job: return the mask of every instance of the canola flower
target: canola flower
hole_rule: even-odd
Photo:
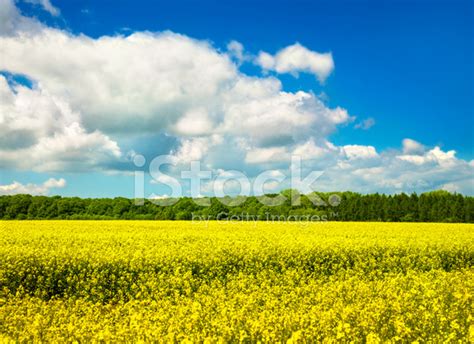
[[[0,226],[0,342],[245,342],[369,342],[473,342],[474,243],[473,226],[460,224],[386,223],[232,223],[212,222],[208,223],[141,221],[1,221]]]

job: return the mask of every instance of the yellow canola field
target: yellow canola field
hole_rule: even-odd
[[[229,222],[129,221],[1,221],[0,226],[0,342],[246,342],[408,342],[474,342],[474,330],[472,309],[474,288],[474,227],[467,224],[379,223],[307,223]]]

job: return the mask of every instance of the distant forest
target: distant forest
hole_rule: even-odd
[[[265,205],[260,202],[259,197],[233,198],[227,197],[223,199],[209,198],[195,200],[187,197],[156,201],[142,200],[143,205],[137,205],[136,200],[119,197],[115,198],[86,199],[75,197],[17,195],[9,196],[0,196],[0,219],[31,219],[123,219],[156,220],[190,220],[194,219],[227,220],[264,220],[276,221],[280,220],[309,221],[382,221],[405,222],[461,222],[470,223],[474,222],[474,197],[453,194],[445,191],[435,191],[418,195],[414,193],[409,195],[403,193],[394,195],[374,194],[363,195],[351,192],[325,193],[315,193],[308,195],[301,195],[288,189],[277,195],[267,195],[265,199],[282,200],[279,205]],[[291,198],[298,200],[299,205],[291,205]],[[175,203],[170,206],[163,203]],[[201,204],[208,201],[207,205]]]

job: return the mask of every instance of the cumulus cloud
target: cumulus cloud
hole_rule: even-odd
[[[375,148],[373,146],[353,145],[346,145],[342,147],[342,150],[345,155],[349,160],[358,159],[368,159],[377,157],[378,155]]]
[[[183,114],[183,116],[179,119],[174,127],[174,132],[180,135],[185,136],[194,136],[207,135],[213,132],[214,124],[212,120],[209,116],[208,111],[204,107],[191,109]]]
[[[222,138],[217,135],[213,135],[215,136],[207,137],[194,138],[186,139],[182,140],[181,144],[178,150],[174,154],[177,163],[180,164],[188,163],[194,161],[202,160],[208,152],[211,146],[220,144],[222,142]]]
[[[258,148],[248,151],[245,158],[245,162],[252,164],[266,163],[273,162],[288,161],[290,157],[285,147],[271,147],[269,148]]]
[[[62,171],[66,170],[83,171],[94,169],[99,169],[107,163],[120,157],[121,153],[117,143],[99,131],[88,132],[81,124],[81,117],[79,113],[72,111],[68,104],[62,100],[50,94],[40,86],[36,86],[32,89],[18,84],[10,86],[4,76],[0,75],[0,139],[0,167],[7,168],[17,168],[38,171]]]
[[[436,146],[424,154],[409,154],[398,155],[397,158],[411,163],[416,165],[420,165],[431,164],[442,166],[452,166],[456,164],[457,160],[455,156],[455,151],[451,150],[447,152],[441,151],[440,147]],[[404,147],[404,152],[406,152],[406,147]]]
[[[337,148],[333,144],[328,141],[324,141],[323,144],[319,145],[316,144],[313,137],[306,142],[300,145],[296,146],[293,151],[293,155],[296,155],[306,159],[318,159],[330,154],[337,154]]]
[[[0,53],[3,57],[0,63],[0,68],[15,73],[23,73],[35,80],[40,80],[42,85],[51,92],[67,100],[73,108],[82,112],[85,126],[111,132],[143,133],[162,130],[176,123],[183,114],[190,110],[203,107],[219,109],[220,93],[229,89],[236,74],[235,67],[228,58],[211,48],[208,43],[194,40],[184,36],[168,32],[158,34],[146,33],[136,33],[126,37],[118,36],[95,39],[84,36],[73,36],[65,32],[44,27],[39,33],[24,35],[21,40],[14,36],[0,38]]]
[[[212,146],[216,145],[216,137],[227,146],[243,141],[249,151],[286,145],[296,145],[313,137],[322,138],[335,131],[338,125],[352,120],[346,110],[341,108],[330,109],[316,96],[308,91],[284,92],[280,81],[272,77],[261,78],[248,76],[239,72],[237,66],[226,53],[220,53],[208,43],[170,32],[155,33],[143,32],[134,33],[128,36],[106,36],[95,39],[82,35],[75,35],[41,25],[41,29],[29,30],[28,25],[16,25],[14,34],[7,34],[0,38],[0,70],[23,74],[38,82],[42,90],[63,101],[81,117],[79,127],[68,132],[84,135],[96,133],[95,141],[110,140],[104,147],[118,157],[118,147],[114,147],[111,137],[136,136],[150,134],[165,133],[176,136],[181,142],[182,148],[175,151],[182,160],[186,152],[190,157],[201,156],[208,151],[206,141],[212,140]],[[234,40],[227,49],[237,58],[244,57],[243,46]],[[17,21],[27,22],[31,19],[22,16],[13,9],[11,16]],[[43,165],[42,170],[57,164]],[[191,150],[189,141],[196,145]]]
[[[296,75],[300,72],[310,73],[315,75],[320,82],[324,82],[334,69],[334,62],[332,57],[332,53],[319,53],[310,50],[298,43],[286,47],[279,51],[273,56],[265,52],[260,52],[256,59],[256,63],[265,70],[270,70],[275,71],[278,73],[289,73]]]
[[[35,195],[45,195],[50,193],[51,189],[58,188],[63,188],[66,186],[66,182],[64,178],[57,179],[51,178],[40,184],[35,184],[31,183],[27,184],[22,184],[16,181],[10,184],[4,185],[0,185],[0,195],[28,194]]]
[[[233,40],[227,44],[227,50],[229,55],[233,58],[240,64],[250,59],[250,56],[246,55],[244,50],[244,46],[240,42]]]
[[[346,154],[341,154],[335,163],[328,166],[322,179],[324,181],[318,186],[324,190],[339,190],[344,189],[367,193],[368,192],[385,192],[389,193],[400,192],[421,192],[439,189],[462,192],[468,194],[474,194],[474,163],[456,157],[456,153],[452,150],[446,152],[437,147],[430,149],[423,153],[415,155],[404,154],[405,143],[401,150],[393,150],[377,153],[373,147],[352,145],[349,150],[345,145],[342,150]]]
[[[16,7],[12,0],[0,0],[0,36],[15,35],[19,32],[32,32],[43,29],[43,26],[39,22],[34,19],[22,16]]]
[[[258,55],[256,59],[256,63],[265,71],[272,70],[274,70],[275,66],[275,59],[271,54],[261,51]]]
[[[411,154],[423,154],[425,150],[425,147],[420,143],[414,140],[408,138],[404,138],[402,142],[403,149],[403,153],[408,155]]]
[[[33,87],[9,83],[5,77],[0,76],[0,168],[42,171],[71,171],[112,170],[124,159],[121,146],[147,156],[168,153],[173,155],[177,166],[174,172],[194,160],[201,160],[206,168],[216,170],[229,167],[247,172],[251,178],[265,168],[284,171],[293,154],[302,157],[307,169],[325,170],[322,189],[350,189],[363,192],[378,191],[423,190],[442,187],[471,192],[474,164],[457,158],[454,151],[444,151],[438,147],[427,148],[412,139],[404,139],[401,150],[378,151],[371,145],[335,145],[328,139],[339,127],[354,120],[345,108],[331,107],[310,91],[287,92],[275,76],[249,76],[240,71],[239,64],[249,59],[242,44],[232,40],[223,52],[207,42],[172,32],[143,32],[94,38],[48,27],[34,19],[21,15],[11,0],[0,0],[0,71],[24,75],[33,81]],[[312,73],[323,83],[334,69],[332,54],[314,52],[297,43],[280,50],[274,55],[262,51],[255,60],[264,70],[279,73]],[[366,130],[375,123],[369,118],[355,125]],[[172,144],[149,138],[166,136]]]

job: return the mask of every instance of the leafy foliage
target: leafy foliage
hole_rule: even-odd
[[[272,220],[279,216],[296,218],[304,216],[309,217],[313,216],[321,220],[411,222],[474,222],[474,198],[442,191],[436,191],[419,195],[415,194],[408,195],[403,193],[395,195],[374,194],[364,195],[350,192],[330,193],[315,193],[308,195],[302,195],[290,190],[285,190],[280,194],[286,197],[285,203],[278,205],[263,205],[257,197],[248,197],[244,200],[236,199],[224,199],[224,204],[217,198],[195,200],[185,197],[179,199],[153,202],[145,199],[143,205],[139,205],[133,200],[124,198],[104,199],[83,199],[79,198],[34,196],[26,195],[0,196],[0,219],[95,219],[190,220],[196,217],[209,219],[228,218],[234,216],[251,215],[260,220]],[[291,199],[299,199],[299,205],[291,205]],[[337,197],[337,202],[331,202],[331,197]],[[266,195],[276,200],[277,195]],[[207,200],[210,206],[203,205]],[[170,202],[175,204],[163,205]]]

